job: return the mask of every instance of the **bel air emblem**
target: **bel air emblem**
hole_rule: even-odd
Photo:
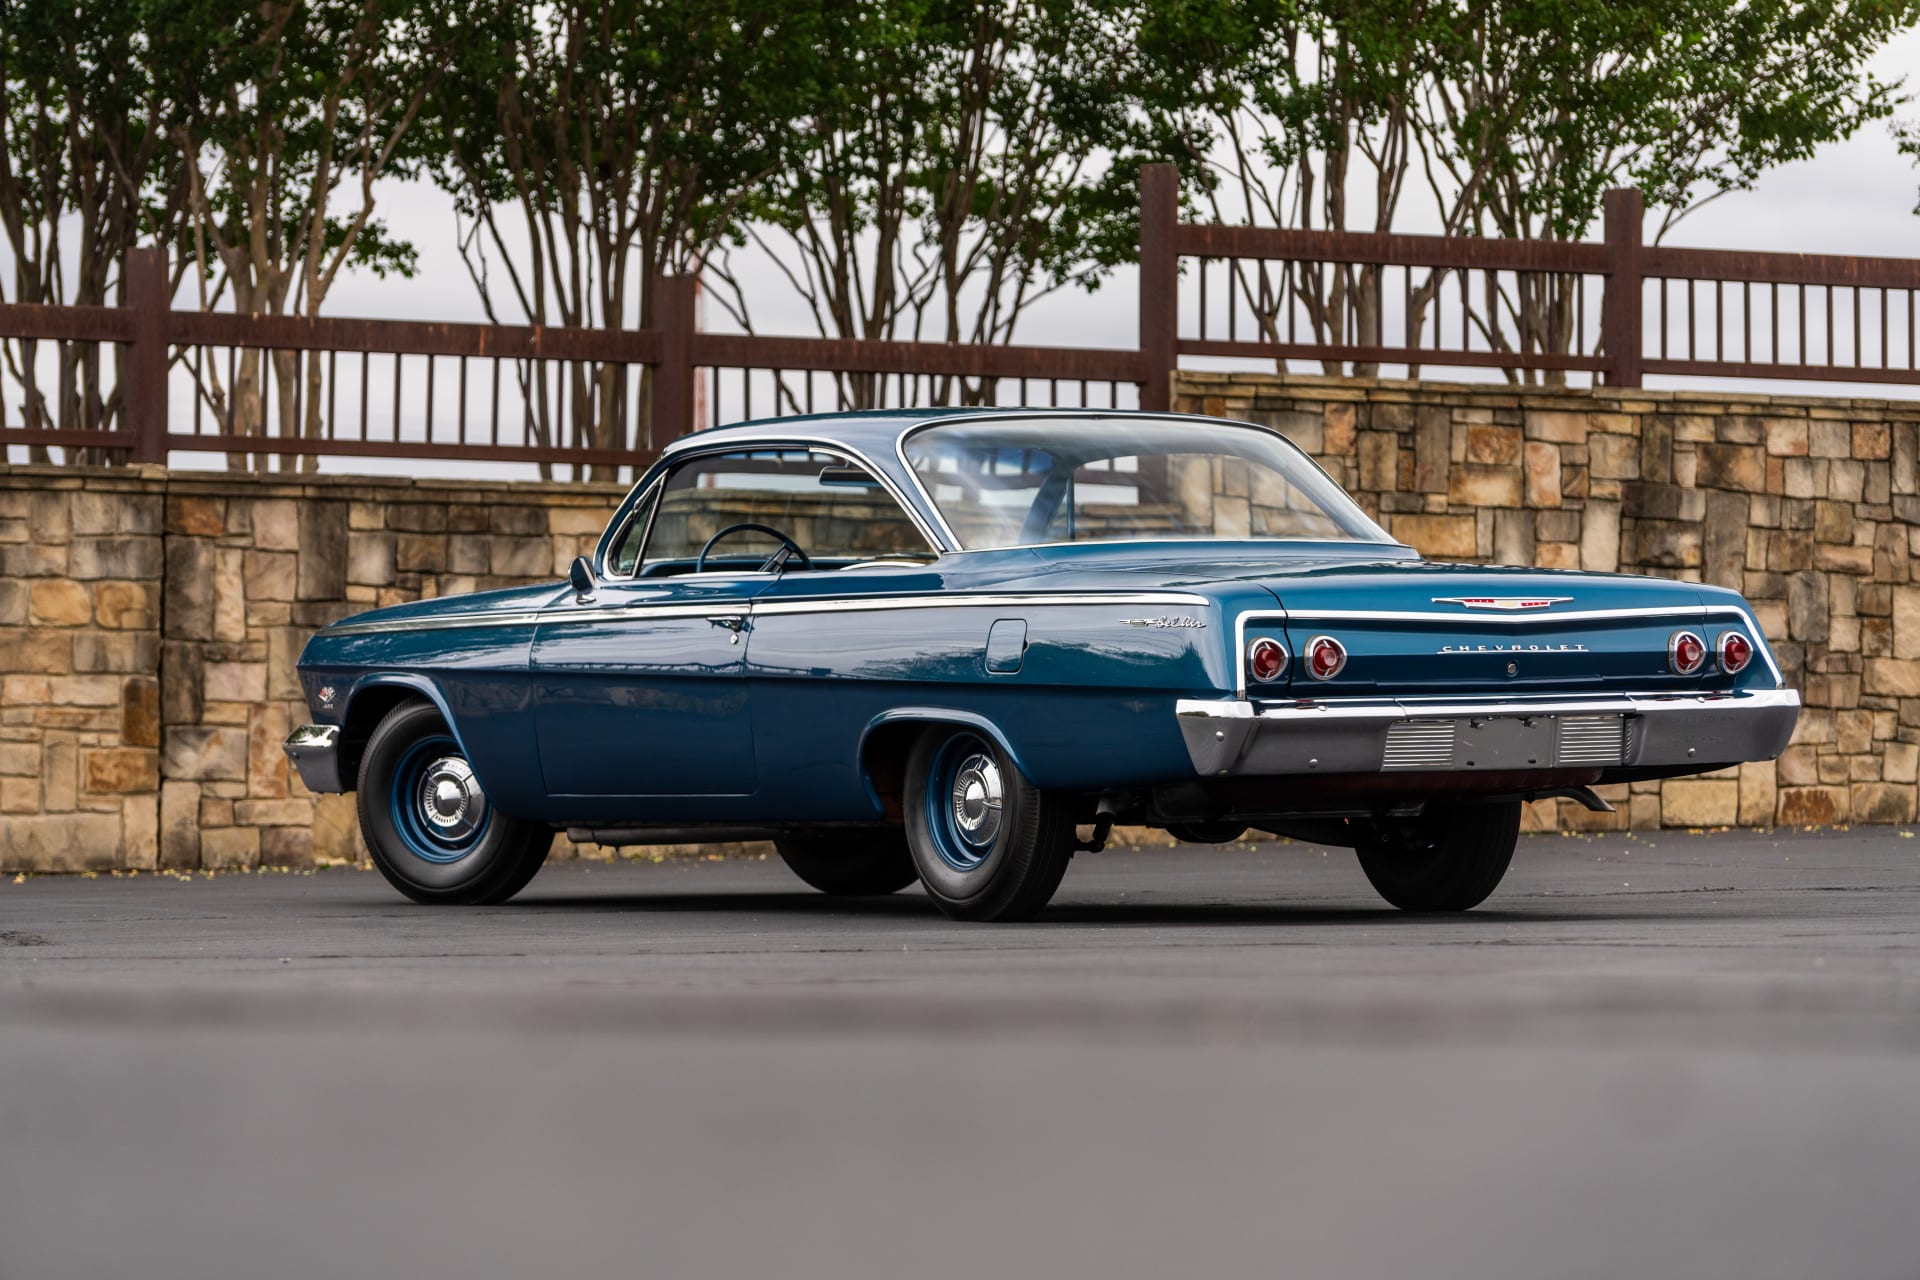
[[[1184,616],[1162,615],[1157,617],[1127,618],[1121,620],[1122,624],[1132,627],[1144,627],[1162,629],[1203,629],[1206,624],[1198,619]]]
[[[1573,597],[1455,597],[1451,598],[1432,598],[1432,603],[1454,603],[1470,609],[1486,609],[1504,611],[1518,611],[1550,608],[1555,604],[1571,601]]]

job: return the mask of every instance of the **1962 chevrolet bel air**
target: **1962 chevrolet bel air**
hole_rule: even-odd
[[[435,599],[363,613],[317,632],[299,666],[313,721],[286,748],[313,791],[355,790],[366,843],[390,882],[420,902],[497,903],[519,891],[539,869],[558,829],[607,845],[769,838],[802,880],[831,894],[887,894],[917,881],[949,916],[990,921],[1032,917],[1053,895],[1075,850],[1101,848],[1115,823],[1162,828],[1184,841],[1231,841],[1251,828],[1348,848],[1388,902],[1415,911],[1466,910],[1491,894],[1512,858],[1524,799],[1562,795],[1604,809],[1594,785],[1692,774],[1779,754],[1799,712],[1748,604],[1731,590],[1637,577],[1431,563],[1392,539],[1282,435],[1254,425],[1160,415],[976,410],[887,412],[759,422],[676,441],[616,508],[593,556],[576,560],[568,582]]]

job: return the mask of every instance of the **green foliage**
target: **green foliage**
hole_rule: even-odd
[[[1716,0],[1483,0],[1458,7],[1436,49],[1436,75],[1424,124],[1427,145],[1464,186],[1471,183],[1479,206],[1498,233],[1578,236],[1594,222],[1604,188],[1633,182],[1671,219],[1702,198],[1749,187],[1764,170],[1799,158],[1888,114],[1901,99],[1899,87],[1867,73],[1864,62],[1893,35],[1920,20],[1920,8],[1904,0],[1752,0],[1733,6]]]
[[[132,0],[151,32],[150,62],[172,101],[171,135],[186,157],[193,221],[188,250],[210,240],[214,257],[205,270],[224,272],[240,306],[276,312],[302,298],[308,310],[318,305],[339,269],[358,266],[382,274],[412,275],[416,256],[412,247],[394,239],[375,217],[372,184],[381,177],[410,177],[424,161],[425,133],[414,126],[424,95],[457,31],[444,8],[418,0]]]

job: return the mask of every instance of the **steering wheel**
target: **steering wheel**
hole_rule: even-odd
[[[770,571],[784,558],[797,558],[802,568],[810,570],[814,567],[805,551],[790,537],[776,529],[763,524],[748,522],[740,522],[723,527],[706,541],[697,556],[694,573],[701,573],[714,546],[723,539],[737,533],[748,531],[760,532],[774,538],[783,544],[781,549],[773,553],[761,566],[760,571]]]

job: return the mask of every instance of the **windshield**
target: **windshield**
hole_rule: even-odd
[[[1387,535],[1297,448],[1275,433],[1242,424],[1155,419],[1027,418],[940,423],[913,431],[903,445],[906,459],[964,549],[1137,539],[1254,538],[1392,542]]]

